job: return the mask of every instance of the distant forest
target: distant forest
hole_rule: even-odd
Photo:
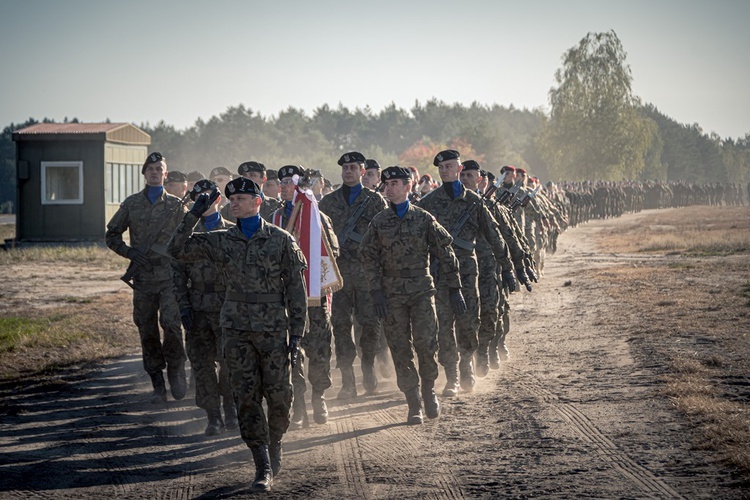
[[[356,150],[384,165],[416,166],[421,172],[436,173],[431,160],[440,149],[457,148],[465,159],[476,159],[484,168],[496,173],[506,164],[524,167],[544,181],[582,180],[580,174],[561,172],[552,179],[550,172],[559,171],[549,164],[540,138],[549,118],[541,111],[499,106],[448,104],[434,99],[423,103],[417,102],[409,111],[391,105],[376,113],[369,109],[322,106],[314,110],[311,116],[299,109],[290,108],[274,116],[264,116],[242,105],[228,108],[225,112],[206,121],[199,120],[190,128],[180,130],[164,122],[137,125],[152,136],[151,150],[164,153],[170,170],[209,172],[214,167],[223,166],[234,172],[240,163],[250,160],[262,161],[269,169],[277,169],[286,164],[297,164],[319,169],[335,183],[341,179],[336,161],[343,152]],[[750,179],[750,133],[743,138],[723,139],[714,134],[707,134],[697,125],[681,124],[663,114],[652,104],[639,107],[640,116],[653,120],[657,127],[656,139],[649,149],[651,156],[637,175],[639,180],[739,183],[746,184]],[[14,131],[39,122],[32,118],[25,122],[6,126],[0,138],[0,211],[9,212],[15,206],[16,184]],[[599,180],[623,180],[603,170]],[[53,122],[45,117],[41,122]]]

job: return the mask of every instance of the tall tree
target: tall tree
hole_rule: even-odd
[[[549,165],[550,174],[557,178],[617,180],[636,177],[644,168],[658,130],[656,124],[640,112],[639,99],[631,93],[632,74],[626,62],[626,53],[614,30],[603,33],[590,33],[576,46],[568,50],[563,57],[563,66],[554,74],[557,85],[549,91],[551,110],[550,117],[540,137],[541,152]]]

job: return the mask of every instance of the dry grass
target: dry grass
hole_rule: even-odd
[[[15,237],[15,224],[0,224],[0,244],[4,242],[7,239],[11,239]]]
[[[83,265],[93,265],[110,269],[114,269],[122,266],[123,259],[107,248],[101,245],[74,246],[70,245],[52,245],[48,246],[35,246],[10,249],[0,253],[0,266],[31,262],[43,262],[47,263],[60,262],[71,262]]]

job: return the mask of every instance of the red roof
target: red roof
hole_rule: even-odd
[[[15,134],[82,134],[105,133],[129,124],[125,123],[39,123],[16,131]]]

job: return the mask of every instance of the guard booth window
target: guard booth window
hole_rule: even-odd
[[[112,163],[106,163],[105,168],[105,198],[107,203],[118,204],[122,202],[129,196],[141,190],[145,187],[145,179],[140,173],[141,165]]]
[[[60,161],[58,162],[41,162],[41,197],[43,205],[70,204],[83,204],[83,161]]]

